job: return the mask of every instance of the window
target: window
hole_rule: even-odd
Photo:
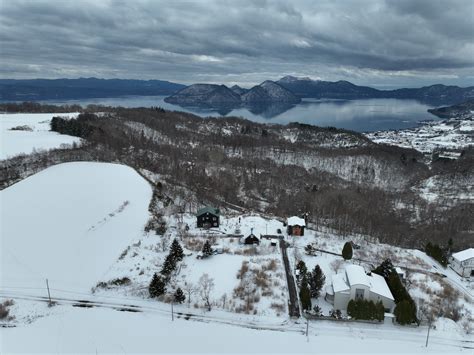
[[[356,289],[355,295],[355,299],[357,300],[362,299],[364,299],[364,289]]]

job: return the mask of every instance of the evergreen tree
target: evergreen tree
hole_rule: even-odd
[[[168,254],[162,266],[161,273],[163,275],[167,277],[175,270],[176,266],[176,261],[171,253],[169,254]]]
[[[389,277],[390,273],[392,272],[394,268],[392,263],[390,259],[385,259],[373,272],[384,277],[385,279]]]
[[[182,248],[177,239],[174,239],[171,245],[170,250],[170,254],[172,255],[176,262],[181,261],[182,261],[184,257],[184,253]]]
[[[349,260],[352,259],[353,253],[353,251],[352,246],[350,242],[346,242],[343,247],[342,254],[342,255],[345,260]]]
[[[312,299],[313,298],[318,298],[320,294],[322,288],[325,282],[325,276],[321,269],[319,265],[316,265],[313,270],[309,275],[309,282],[311,294]]]
[[[184,302],[186,298],[181,288],[177,288],[177,289],[174,294],[174,302],[179,303],[181,303],[180,304]]]
[[[296,266],[296,269],[299,270],[300,274],[301,277],[306,276],[306,275],[308,271],[306,265],[304,261],[300,260],[300,262],[299,260]]]
[[[383,321],[384,319],[385,309],[383,304],[382,301],[378,301],[376,305],[376,319],[379,321]]]
[[[150,283],[149,287],[149,291],[150,297],[155,298],[160,296],[166,292],[166,284],[164,278],[156,273],[155,273]]]
[[[394,312],[396,319],[397,322],[402,325],[411,324],[415,322],[416,322],[416,307],[413,301],[407,300],[403,300],[396,305]]]
[[[310,288],[309,290],[307,278],[305,275],[301,283],[300,292],[300,299],[302,306],[303,310],[307,311],[311,310],[312,306]]]
[[[207,239],[203,247],[202,252],[205,257],[211,256],[213,253],[213,251],[210,243]]]

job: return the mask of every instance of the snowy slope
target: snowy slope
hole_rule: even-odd
[[[62,135],[55,132],[50,132],[50,122],[53,116],[62,116],[75,117],[78,113],[58,114],[49,113],[35,114],[28,114],[23,113],[19,114],[0,114],[0,133],[1,137],[0,156],[0,160],[23,153],[27,154],[31,153],[34,149],[46,149],[57,148],[64,144],[71,144],[74,142],[80,143],[79,138],[66,135]],[[10,130],[20,126],[27,126],[30,130]]]
[[[85,162],[56,165],[26,179],[0,192],[1,248],[1,263],[0,288],[14,290],[18,287],[43,288],[42,294],[44,295],[44,279],[49,278],[51,287],[73,291],[89,291],[120,255],[133,239],[140,236],[148,216],[148,204],[151,197],[151,189],[148,183],[132,169],[121,165]]]

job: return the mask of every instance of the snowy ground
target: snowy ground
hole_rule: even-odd
[[[458,151],[474,145],[474,120],[460,120],[454,119],[424,123],[422,126],[416,128],[396,131],[387,131],[373,132],[366,134],[368,138],[377,143],[381,143],[400,146],[407,148],[413,148],[424,153],[431,153],[437,149],[452,151]],[[447,152],[446,155],[452,158],[458,157],[460,153],[451,152]]]
[[[62,135],[55,132],[50,132],[50,122],[53,116],[63,116],[74,117],[78,115],[77,113],[59,114],[46,113],[36,114],[31,114],[22,113],[18,114],[0,114],[0,131],[1,139],[0,160],[6,159],[13,156],[23,153],[28,154],[35,150],[57,148],[64,144],[80,143],[79,138],[66,135]],[[22,130],[11,129],[21,127]]]
[[[465,334],[461,325],[444,318],[439,320],[431,334],[430,347],[423,347],[427,327],[400,327],[389,324],[338,323],[327,321],[314,321],[309,324],[309,338],[303,336],[307,325],[301,320],[289,320],[287,306],[288,292],[279,248],[264,239],[258,247],[241,245],[238,238],[225,236],[240,230],[241,234],[277,234],[278,228],[285,234],[282,222],[256,215],[223,214],[220,228],[206,232],[196,228],[194,215],[165,215],[167,230],[164,237],[142,231],[147,220],[151,189],[146,181],[130,168],[120,165],[96,163],[69,163],[51,167],[0,192],[1,244],[0,300],[13,299],[11,328],[0,328],[0,352],[87,353],[189,352],[214,353],[355,353],[469,353],[472,349],[471,338]],[[367,268],[389,256],[398,265],[422,270],[410,274],[412,296],[427,300],[432,296],[423,284],[428,284],[434,293],[441,290],[444,282],[434,278],[432,271],[446,274],[445,280],[460,293],[459,300],[472,310],[472,288],[451,270],[443,269],[423,253],[370,242],[361,237],[352,237],[362,248],[353,255],[366,261],[361,264]],[[171,322],[171,304],[148,298],[148,285],[153,274],[159,271],[173,237],[181,241],[186,255],[169,285],[170,291],[190,283],[196,284],[204,272],[214,279],[215,287],[211,295],[213,308],[211,312],[206,311],[198,293],[193,293],[190,304],[174,305],[175,321]],[[304,237],[286,238],[292,246],[287,250],[291,259],[304,258],[310,270],[318,262],[330,283],[335,268],[342,271],[341,257],[324,253],[313,256],[304,256],[304,245],[315,242],[319,248],[339,253],[347,238],[339,237],[329,231],[315,231],[307,229]],[[245,309],[246,301],[234,293],[245,277],[257,283],[257,276],[259,284],[253,293],[257,296],[250,311]],[[195,257],[207,238],[224,252],[203,260]],[[50,283],[52,296],[59,304],[47,308],[45,282],[46,277]],[[128,277],[131,283],[121,286],[111,285],[110,280]],[[327,313],[330,307],[322,298],[317,300]],[[246,264],[244,277],[236,277]],[[96,287],[98,282],[109,283],[107,287]]]
[[[1,268],[0,287],[4,290],[18,290],[23,287],[44,289],[46,277],[52,288],[79,292],[89,291],[109,268],[128,244],[142,234],[144,224],[148,217],[148,206],[151,195],[151,186],[132,169],[122,165],[98,163],[79,162],[56,165],[30,177],[0,192],[1,246]]]

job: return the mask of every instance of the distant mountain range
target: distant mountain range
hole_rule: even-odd
[[[26,80],[0,79],[0,100],[24,101],[45,100],[57,100],[116,97],[130,95],[169,95],[186,86],[166,81],[154,80],[105,79],[89,78],[80,78],[78,79],[36,79]]]
[[[303,98],[354,99],[385,98],[410,99],[418,100],[423,102],[442,103],[458,103],[474,97],[474,86],[463,88],[456,86],[447,86],[440,84],[418,88],[407,88],[392,90],[380,90],[369,87],[356,85],[346,81],[340,81],[334,82],[314,80],[307,78],[298,78],[291,76],[286,76],[277,81],[278,84],[293,92],[296,95]]]
[[[185,106],[206,106],[220,108],[233,108],[241,106],[251,107],[277,104],[287,106],[291,106],[300,102],[302,98],[331,99],[340,99],[344,100],[382,98],[412,99],[436,105],[456,104],[474,98],[474,87],[445,86],[440,84],[418,88],[410,88],[391,90],[380,90],[365,86],[359,86],[346,81],[330,82],[290,76],[286,76],[275,82],[268,80],[249,89],[243,88],[235,85],[230,88],[224,85],[208,84],[195,84],[188,86],[167,81],[155,80],[104,79],[90,78],[68,79],[30,79],[26,80],[0,79],[0,100],[8,101],[67,100],[74,99],[115,97],[131,95],[149,96],[154,95],[170,95],[164,100],[170,103]]]

